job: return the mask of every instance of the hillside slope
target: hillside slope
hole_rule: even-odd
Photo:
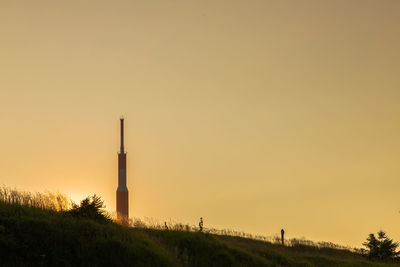
[[[7,266],[398,266],[387,264],[370,262],[365,260],[359,255],[347,251],[332,249],[320,249],[305,246],[293,247],[285,247],[264,242],[244,238],[180,231],[170,231],[130,228],[121,226],[114,223],[99,223],[92,220],[72,217],[53,211],[0,202],[0,266]]]

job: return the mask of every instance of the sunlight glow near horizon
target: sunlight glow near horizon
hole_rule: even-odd
[[[130,193],[130,215],[195,224],[203,216],[206,227],[227,228],[264,235],[272,235],[285,228],[288,237],[303,237],[359,247],[369,233],[384,229],[395,241],[400,241],[399,225],[400,147],[400,51],[400,1],[384,0],[226,1],[105,1],[4,1],[0,3],[0,118],[2,125],[0,136],[0,183],[23,190],[36,191],[60,191],[77,202],[94,192],[104,199],[108,210],[114,211],[117,182],[117,152],[119,148],[119,116],[126,115],[127,182]]]

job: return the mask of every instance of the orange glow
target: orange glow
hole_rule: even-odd
[[[205,227],[229,228],[264,235],[279,234],[283,227],[287,238],[303,237],[359,247],[369,233],[382,229],[400,242],[398,192],[400,185],[400,104],[400,31],[400,1],[351,0],[347,1],[294,0],[290,1],[180,1],[64,1],[10,1],[0,4],[0,74],[0,148],[0,183],[28,191],[61,191],[77,202],[94,192],[104,199],[108,210],[115,211],[117,179],[117,153],[119,149],[119,116],[126,115],[125,148],[127,152],[127,180],[129,191],[129,215],[195,223],[203,216]]]

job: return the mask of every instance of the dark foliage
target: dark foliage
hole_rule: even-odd
[[[66,214],[71,215],[77,217],[89,218],[100,222],[111,222],[111,220],[107,214],[104,209],[105,208],[104,203],[99,196],[95,195],[88,197],[81,201],[80,206],[79,206],[74,203],[69,211],[66,212]]]
[[[70,214],[60,211],[29,206],[25,206],[18,203],[7,203],[0,201],[0,266],[156,266],[290,266],[393,266],[385,263],[376,263],[365,260],[362,256],[347,250],[341,250],[333,248],[323,248],[301,245],[290,247],[246,238],[211,234],[197,231],[142,229],[122,226],[115,223],[105,223],[98,215],[103,206],[100,199],[91,197],[74,207]]]
[[[396,257],[400,254],[400,252],[396,252],[396,250],[399,245],[397,242],[393,242],[393,240],[388,237],[384,231],[379,231],[377,237],[372,233],[368,235],[367,241],[362,244],[366,247],[367,247],[368,251],[368,256],[370,259],[379,260],[387,260],[392,259]]]
[[[0,266],[175,266],[173,258],[164,249],[157,245],[144,234],[114,223],[101,223],[95,220],[79,216],[66,216],[62,213],[14,204],[7,204],[0,201]]]
[[[245,250],[231,246],[226,242],[219,240],[216,236],[199,232],[175,231],[172,230],[168,231],[149,229],[142,229],[150,236],[155,239],[164,247],[170,251],[178,260],[183,266],[274,266],[269,260],[250,253]]]

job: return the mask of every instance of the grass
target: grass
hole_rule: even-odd
[[[284,246],[261,240],[257,240],[238,236],[196,232],[179,224],[166,230],[146,228],[132,227],[127,227],[111,222],[101,222],[85,218],[71,216],[66,212],[53,208],[39,208],[33,205],[28,205],[15,201],[7,201],[0,199],[0,266],[7,266],[399,266],[392,263],[383,263],[368,261],[363,255],[348,250],[326,247],[305,245],[300,243],[294,243],[290,246]],[[48,205],[48,207],[55,207],[58,205]]]
[[[41,266],[126,266],[130,265],[139,266],[174,266],[174,260],[165,249],[157,245],[142,232],[129,229],[114,223],[99,223],[89,219],[66,216],[61,213],[13,204],[0,203],[0,255],[2,266],[23,266],[30,265]]]

